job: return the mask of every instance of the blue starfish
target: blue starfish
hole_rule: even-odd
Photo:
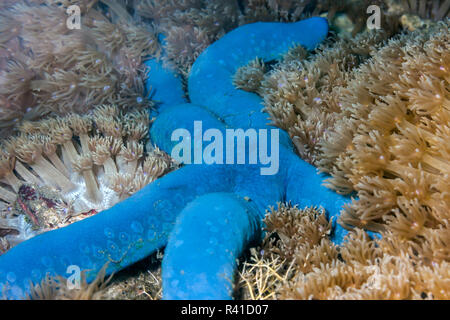
[[[232,76],[237,68],[258,57],[267,61],[278,59],[295,42],[311,50],[327,36],[328,26],[325,19],[312,18],[295,23],[257,23],[243,26],[229,33],[206,49],[195,62],[190,73],[188,84],[190,103],[185,102],[179,78],[155,60],[150,60],[151,76],[147,83],[155,92],[155,99],[161,101],[158,116],[150,131],[151,138],[160,148],[170,153],[176,143],[170,139],[174,130],[182,128],[195,136],[194,121],[201,121],[203,130],[214,129],[225,136],[229,128],[268,130],[268,140],[279,138],[279,165],[277,174],[269,175],[260,174],[267,164],[195,164],[187,165],[162,177],[119,204],[94,216],[61,229],[42,234],[18,245],[0,257],[0,287],[8,298],[20,298],[30,290],[29,281],[40,282],[47,273],[65,275],[69,265],[91,270],[87,274],[87,279],[92,281],[105,263],[109,262],[107,274],[118,271],[167,245],[163,262],[163,293],[165,299],[231,299],[236,260],[250,243],[261,240],[262,221],[266,208],[279,202],[289,201],[302,207],[315,205],[324,207],[329,217],[338,216],[341,206],[350,200],[321,186],[324,175],[317,174],[315,168],[302,160],[293,152],[293,147],[287,133],[268,125],[268,117],[261,109],[261,100],[257,95],[235,89],[232,84]],[[340,243],[346,231],[334,223],[333,241]],[[193,145],[191,151],[195,152],[202,146]],[[267,151],[274,154],[277,150],[273,147]]]

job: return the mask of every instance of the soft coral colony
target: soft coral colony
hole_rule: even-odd
[[[4,133],[22,119],[35,120],[50,112],[61,116],[69,112],[84,113],[93,106],[101,104],[113,104],[123,108],[140,105],[145,108],[152,104],[143,94],[143,80],[146,72],[142,67],[142,59],[147,56],[158,54],[158,43],[151,28],[138,25],[131,20],[131,16],[120,6],[113,6],[116,10],[107,14],[92,6],[98,1],[2,1],[0,17],[1,36],[0,41],[0,124]],[[78,4],[82,12],[81,29],[69,30],[66,25],[68,16],[64,10],[71,4]]]
[[[339,248],[328,241],[328,226],[317,212],[282,206],[267,218],[268,231],[279,239],[268,236],[263,246],[263,254],[254,254],[255,262],[247,264],[243,274],[243,283],[247,297],[269,298],[364,299],[448,299],[450,291],[449,259],[450,167],[449,131],[450,115],[450,59],[449,24],[448,20],[427,30],[404,34],[385,41],[382,34],[363,36],[347,41],[339,41],[331,46],[325,46],[307,61],[287,61],[280,64],[263,79],[259,92],[265,99],[265,105],[275,124],[288,131],[302,157],[333,176],[328,181],[329,187],[341,193],[353,193],[356,197],[340,216],[339,223],[353,231]],[[381,239],[371,240],[361,229],[377,231],[382,235]]]
[[[94,109],[92,114],[83,116],[75,114],[33,122],[24,122],[19,128],[19,134],[4,141],[0,155],[0,173],[3,184],[0,195],[2,210],[0,221],[0,251],[4,252],[13,246],[37,234],[63,226],[108,208],[139,190],[171,169],[175,166],[167,154],[157,149],[144,153],[144,144],[149,125],[149,116],[147,111],[129,111],[125,114],[121,113],[118,108],[104,105]]]

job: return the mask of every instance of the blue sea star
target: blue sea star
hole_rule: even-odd
[[[261,99],[255,94],[235,89],[232,84],[232,76],[239,67],[258,57],[267,61],[278,59],[295,42],[311,50],[325,38],[328,32],[327,20],[320,18],[313,18],[295,23],[257,23],[246,25],[232,31],[206,49],[195,62],[190,72],[188,86],[190,103],[186,103],[180,81],[172,71],[165,68],[156,60],[150,60],[151,76],[147,83],[155,92],[154,99],[161,101],[158,116],[151,129],[151,140],[170,154],[174,144],[170,136],[175,129],[183,128],[194,134],[194,121],[202,121],[203,130],[214,128],[223,133],[228,128],[276,130],[279,137],[279,171],[274,175],[260,175],[263,164],[197,164],[187,165],[162,177],[119,204],[94,216],[60,229],[42,234],[18,245],[0,257],[0,288],[8,298],[20,298],[30,291],[30,282],[40,282],[47,273],[64,275],[71,264],[92,271],[87,272],[87,279],[92,281],[105,263],[109,262],[107,274],[118,271],[144,258],[167,244],[163,264],[163,293],[165,299],[231,299],[236,260],[250,243],[260,239],[265,210],[276,203],[289,201],[302,207],[315,205],[324,207],[329,218],[337,215],[348,198],[337,194],[322,186],[323,175],[317,174],[315,168],[302,160],[295,154],[287,133],[268,125],[268,117],[261,109]],[[340,243],[346,231],[334,223],[333,241]]]

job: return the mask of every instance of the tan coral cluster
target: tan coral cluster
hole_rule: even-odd
[[[450,236],[450,151],[448,142],[450,138],[450,57],[449,20],[428,29],[404,34],[380,43],[383,38],[376,34],[362,36],[352,40],[340,40],[334,46],[322,48],[307,61],[282,63],[267,75],[259,92],[263,95],[266,108],[275,124],[289,132],[301,156],[333,176],[328,181],[328,186],[341,193],[354,193],[356,197],[341,214],[339,223],[350,229],[355,227],[380,232],[383,238],[375,242],[365,239],[358,228],[350,244],[344,244],[346,250],[369,244],[376,249],[378,258],[367,264],[367,270],[356,269],[345,257],[345,265],[335,259],[314,270],[303,271],[299,284],[294,286],[289,297],[308,298],[310,293],[298,294],[313,284],[317,290],[312,297],[319,298],[424,298],[447,299],[450,291],[450,276],[448,272]],[[343,280],[367,291],[350,293],[343,283],[336,283]],[[383,296],[377,288],[395,286],[387,290],[393,294]],[[358,278],[344,280],[344,275],[355,273]],[[329,276],[330,272],[341,275],[339,280]],[[332,287],[337,284],[340,289],[327,289],[326,281]],[[372,267],[378,274],[367,273]],[[302,248],[307,252],[312,252],[310,248]]]
[[[55,117],[35,122],[25,122],[21,125],[19,134],[4,141],[0,156],[0,203],[2,211],[0,219],[0,234],[2,241],[2,251],[40,232],[64,226],[78,219],[103,210],[126,198],[175,167],[169,156],[158,149],[144,151],[144,145],[150,122],[147,111],[131,110],[123,114],[118,107],[110,105],[101,105],[90,114],[82,116],[72,113],[64,117]]]
[[[372,240],[362,229],[356,229],[349,234],[342,245],[336,246],[329,239],[331,223],[327,221],[322,210],[311,208],[301,210],[288,205],[280,205],[276,211],[272,208],[266,219],[268,233],[259,251],[253,250],[251,259],[242,266],[238,291],[243,298],[260,300],[269,299],[366,299],[450,299],[450,268],[448,256],[442,255],[431,263],[414,253],[409,245],[395,237],[386,236],[382,239]]]
[[[392,40],[374,54],[372,59],[354,72],[355,76],[342,91],[341,97],[342,109],[339,120],[321,143],[322,157],[319,167],[333,175],[329,185],[339,192],[345,193],[356,189],[359,199],[352,203],[342,218],[342,222],[376,231],[391,230],[403,238],[422,242],[425,230],[437,229],[448,224],[450,208],[450,151],[448,141],[450,134],[449,125],[450,121],[450,45],[448,23],[441,23],[434,29],[427,32],[408,34]]]
[[[27,1],[1,2],[0,11],[0,128],[4,128],[3,133],[8,134],[6,128],[14,126],[22,119],[34,120],[50,112],[61,116],[69,112],[84,113],[93,106],[105,103],[117,105],[122,108],[140,105],[147,108],[151,103],[144,94],[144,80],[147,72],[142,66],[142,60],[148,55],[158,55],[159,45],[156,36],[151,27],[135,23],[125,9],[113,1],[101,1],[109,5],[107,13],[96,6],[97,0],[64,1],[35,0]],[[73,3],[81,8],[81,20],[80,29],[69,29],[66,23],[70,18],[65,9]]]
[[[258,92],[265,75],[266,71],[266,67],[264,61],[258,58],[256,58],[248,63],[247,65],[238,68],[233,78],[233,84],[237,89],[241,89],[245,91],[252,92]]]
[[[242,282],[249,298],[338,299],[448,299],[450,292],[450,250],[450,127],[450,57],[449,20],[428,29],[400,35],[384,42],[386,35],[374,33],[359,36],[350,40],[343,39],[321,48],[306,60],[282,62],[266,75],[259,93],[263,96],[265,107],[276,125],[288,131],[296,146],[300,156],[333,176],[328,181],[330,187],[341,193],[355,193],[356,199],[342,212],[338,222],[353,231],[341,248],[332,244],[323,233],[310,234],[310,230],[327,228],[318,217],[313,227],[304,217],[293,223],[292,210],[282,206],[267,219],[268,228],[280,238],[279,242],[265,243],[264,254],[253,253],[253,262],[247,262],[243,274]],[[370,240],[362,229],[377,231],[382,235],[382,240]],[[309,231],[297,230],[302,225],[309,226]]]
[[[236,0],[189,0],[185,1],[171,0],[147,0],[136,2],[136,10],[137,14],[156,26],[158,32],[162,33],[166,36],[163,46],[166,62],[174,63],[183,74],[187,75],[192,64],[201,52],[213,42],[217,40],[227,32],[237,27],[239,10],[238,4]]]
[[[289,132],[301,156],[332,175],[331,186],[340,193],[359,192],[366,202],[361,201],[361,212],[366,209],[366,224],[359,227],[372,226],[374,230],[379,230],[375,225],[383,215],[400,205],[397,201],[398,193],[442,212],[443,203],[448,202],[445,184],[449,170],[449,152],[445,140],[448,136],[448,63],[448,23],[443,22],[431,30],[401,35],[382,45],[383,35],[375,33],[349,40],[339,40],[336,45],[322,49],[309,60],[282,63],[266,76],[261,90],[266,108],[275,124]],[[367,197],[367,189],[375,189],[379,191],[373,193],[370,201]],[[407,189],[414,185],[418,186],[412,190]],[[437,212],[433,215],[443,216]]]
[[[288,132],[301,157],[312,164],[317,165],[321,157],[319,142],[333,125],[338,118],[342,103],[339,98],[341,88],[346,86],[353,76],[351,71],[370,57],[370,52],[376,49],[377,45],[388,36],[383,32],[364,34],[351,39],[340,39],[334,43],[328,43],[321,46],[314,55],[310,55],[300,46],[294,46],[264,79],[258,93],[263,97],[265,109],[270,115],[273,123]]]

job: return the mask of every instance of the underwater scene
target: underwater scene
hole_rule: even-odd
[[[0,0],[0,299],[12,300],[450,300],[450,0]]]

